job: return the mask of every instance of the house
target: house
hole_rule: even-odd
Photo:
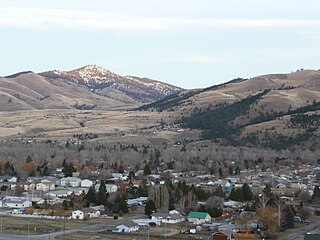
[[[133,199],[128,199],[127,202],[127,204],[129,208],[133,208],[138,206],[138,201],[137,201]]]
[[[7,182],[12,183],[17,182],[17,177],[13,176],[1,176],[0,178],[0,182]]]
[[[160,220],[152,219],[135,219],[132,221],[140,226],[150,226],[150,224],[153,224],[159,226],[161,225],[161,221]]]
[[[116,228],[115,232],[124,232],[126,233],[135,232],[139,230],[139,225],[132,223],[134,224],[120,225],[116,226]]]
[[[190,212],[188,216],[188,221],[191,222],[195,224],[199,224],[207,222],[211,220],[211,216],[206,212]]]
[[[134,202],[135,202],[139,205],[143,205],[147,203],[148,199],[148,197],[141,197],[133,199],[128,199],[128,201],[131,200]]]
[[[81,179],[76,177],[69,177],[65,178],[61,178],[60,181],[60,185],[63,187],[69,187],[67,186],[74,187],[79,187],[81,183]]]
[[[117,185],[111,184],[106,184],[106,192],[110,193],[117,192],[118,188]]]
[[[232,188],[232,184],[230,182],[226,182],[223,188],[223,191],[228,194],[231,192]]]
[[[11,199],[10,198],[6,199],[3,199],[1,202],[1,207],[8,208],[19,208],[17,209],[23,208],[30,207],[32,206],[32,202],[23,198],[24,199],[19,198],[15,198]]]
[[[81,219],[79,220],[90,218],[99,217],[100,215],[100,211],[96,210],[92,208],[84,208],[82,209],[73,211],[72,214],[72,219]]]
[[[83,179],[85,180],[81,180],[81,185],[80,183],[81,187],[87,187],[88,188],[92,186],[93,185],[93,181],[92,181],[88,179]]]
[[[32,183],[29,182],[27,182],[23,184],[23,188],[25,192],[26,191],[35,190],[36,188],[36,184],[31,182]]]
[[[218,240],[229,240],[234,239],[233,232],[231,231],[219,231],[217,232],[216,232],[211,235],[213,239]]]
[[[160,220],[163,224],[164,223],[174,224],[182,222],[186,219],[184,217],[179,214],[174,214],[166,213],[154,212],[156,213],[152,213],[151,218],[152,219]]]
[[[307,185],[302,183],[292,183],[291,185],[290,183],[290,188],[297,189],[301,189],[306,190],[307,189]]]
[[[65,190],[57,190],[51,191],[45,194],[46,197],[50,197],[54,198],[57,197],[61,198],[65,198],[69,196],[74,192],[72,191],[67,189]]]
[[[51,190],[51,191],[55,189],[55,183],[51,181],[47,180],[42,180],[41,182],[36,184],[36,190],[45,191],[47,191]]]
[[[276,188],[279,189],[285,189],[286,187],[287,186],[283,183],[280,183],[276,185]]]
[[[108,193],[112,193],[117,192],[118,188],[117,185],[113,184],[107,184],[105,185],[106,189],[107,194]],[[100,183],[99,183],[95,185],[95,191],[98,192],[100,187]]]
[[[225,206],[223,207],[238,208],[244,206],[244,203],[230,200],[226,201],[225,201],[223,205]]]

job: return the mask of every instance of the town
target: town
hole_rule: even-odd
[[[47,169],[35,175],[36,165],[29,154],[26,158],[24,167],[30,176],[23,178],[18,176],[9,162],[1,164],[2,175],[0,179],[1,198],[0,202],[1,212],[1,232],[13,234],[37,234],[47,238],[54,237],[65,239],[76,235],[105,237],[109,239],[140,239],[155,239],[164,238],[185,239],[191,237],[197,239],[264,239],[268,238],[293,239],[293,236],[304,236],[300,239],[317,239],[320,235],[317,227],[320,221],[320,191],[319,187],[320,167],[306,164],[298,166],[282,165],[281,161],[272,169],[261,165],[252,170],[242,169],[233,161],[228,168],[218,169],[218,174],[202,171],[179,172],[169,168],[160,170],[147,164],[140,171],[131,171],[128,164],[103,168],[82,163],[75,164],[64,158],[60,167],[51,172]],[[97,231],[93,233],[83,228],[93,226]],[[39,220],[45,224],[39,226]]]

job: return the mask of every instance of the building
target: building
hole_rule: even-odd
[[[207,222],[211,220],[211,216],[206,212],[190,212],[187,219],[188,219],[188,221],[193,223],[195,224],[199,224]]]
[[[106,184],[106,192],[110,193],[117,192],[118,188],[117,185],[111,184]]]
[[[84,208],[82,209],[73,211],[72,214],[72,219],[79,219],[81,220],[89,218],[99,217],[100,215],[100,211],[96,210],[92,208]]]
[[[81,181],[81,187],[88,187],[88,188],[92,186],[93,185],[93,181],[92,181],[88,179],[85,179]]]
[[[133,223],[134,224],[120,225],[116,226],[116,228],[115,232],[127,232],[125,233],[135,232],[139,230],[139,226],[138,225]]]
[[[1,199],[0,207],[7,208],[14,208],[18,209],[30,207],[32,206],[32,202],[23,198],[6,198],[2,200]]]
[[[81,179],[76,177],[69,177],[65,178],[61,178],[60,181],[60,185],[63,187],[69,187],[67,186],[74,187],[79,187],[81,184]]]
[[[152,213],[151,218],[152,219],[160,220],[162,222],[160,223],[165,223],[174,224],[179,223],[185,221],[185,219],[182,215],[178,214],[174,214],[166,213],[154,212],[156,213]]]
[[[36,184],[36,190],[44,191],[55,190],[55,183],[51,181],[47,180],[42,180],[41,182]]]
[[[220,231],[216,232],[211,235],[213,239],[218,240],[229,240],[234,239],[233,234],[233,232],[231,231]]]
[[[0,182],[6,182],[13,183],[17,182],[17,177],[13,176],[0,176]]]

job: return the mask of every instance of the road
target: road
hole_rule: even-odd
[[[66,234],[70,234],[80,232],[89,232],[94,231],[95,233],[97,228],[105,228],[111,225],[113,225],[111,226],[123,224],[129,221],[145,217],[144,215],[138,215],[134,216],[115,220],[109,219],[108,220],[108,221],[100,223],[90,225],[79,228],[72,229],[63,231],[58,231],[46,234],[36,235],[23,236],[23,235],[2,234],[0,234],[0,240],[9,240],[7,239],[14,240],[52,240],[59,236]]]
[[[293,240],[298,238],[304,236],[304,234],[313,230],[318,227],[320,227],[320,220],[317,220],[312,222],[308,225],[306,225],[302,228],[300,228],[278,239],[285,240]]]

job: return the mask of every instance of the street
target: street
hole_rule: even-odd
[[[293,240],[299,237],[301,237],[308,232],[309,232],[316,228],[320,226],[320,220],[317,220],[313,222],[309,224],[311,225],[306,225],[302,228],[300,228],[289,234],[278,239],[285,240]]]

